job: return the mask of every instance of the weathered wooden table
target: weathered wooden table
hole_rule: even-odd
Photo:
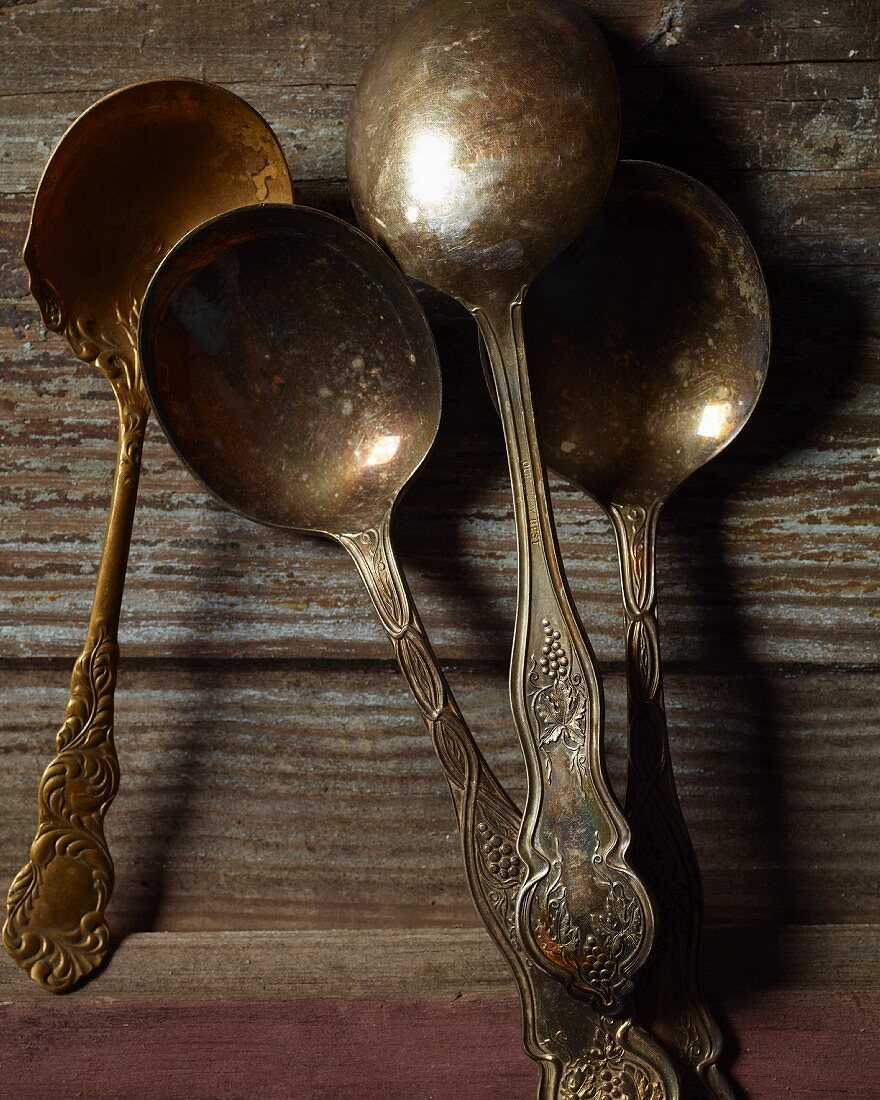
[[[108,971],[77,994],[52,1000],[0,957],[0,1095],[27,1098],[229,1097],[452,1098],[498,1100],[531,1096],[535,1070],[520,1051],[513,986],[471,909],[440,769],[348,562],[329,545],[260,530],[209,502],[150,428],[123,623],[116,732],[124,783],[107,823],[119,877],[110,917],[123,941]],[[661,613],[669,664],[667,696],[680,788],[703,868],[709,921],[705,966],[716,1005],[739,1037],[727,1047],[740,1083],[752,1098],[876,1096],[878,876],[878,397],[880,12],[875,0],[592,0],[621,70],[627,154],[663,160],[713,185],[744,220],[765,263],[774,305],[775,349],[765,397],[743,437],[678,495],[661,528]],[[81,642],[104,521],[114,442],[110,389],[42,327],[19,257],[35,186],[46,157],[68,123],[95,98],[123,83],[157,75],[201,75],[245,95],[279,130],[303,201],[345,212],[345,118],[363,59],[408,0],[145,0],[8,0],[0,5],[0,873],[4,887],[23,859],[34,828],[36,786],[66,704],[69,668]],[[515,551],[500,432],[483,386],[472,324],[457,308],[429,297],[448,387],[440,445],[400,512],[400,533],[407,566],[439,654],[501,778],[520,795],[523,769],[506,707],[505,670],[513,614]],[[571,581],[607,674],[610,748],[619,778],[623,732],[622,651],[612,536],[595,508],[557,481],[554,496]]]

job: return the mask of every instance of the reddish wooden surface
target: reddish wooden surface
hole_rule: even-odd
[[[22,1100],[150,1098],[156,1100],[280,1097],[307,1100],[531,1100],[537,1071],[518,1050],[517,998],[463,994],[457,997],[309,998],[280,1001],[164,1001],[80,1005],[71,997],[46,1009],[33,1003],[5,1006],[0,1017],[4,1035],[27,1036],[14,1049],[0,1036],[2,1095]],[[770,991],[755,993],[729,1007],[729,1022],[741,1038],[737,1076],[751,1100],[880,1097],[876,1055],[880,1038],[880,1001],[875,994]]]
[[[32,1100],[84,1097],[94,1100],[267,1097],[338,1100],[531,1100],[537,1072],[520,1051],[517,1002],[507,965],[482,930],[437,930],[136,934],[123,941],[105,973],[72,996],[53,999],[22,980],[11,961],[0,959],[0,1096]],[[708,928],[704,941],[704,974],[708,998],[737,1038],[729,1040],[726,1057],[747,1100],[854,1097],[862,1100],[877,1095],[874,1066],[880,1030],[880,1006],[876,986],[880,927],[827,925],[751,929],[732,926]]]

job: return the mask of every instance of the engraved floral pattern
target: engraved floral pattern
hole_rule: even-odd
[[[544,750],[547,779],[552,782],[552,747],[560,743],[566,754],[570,770],[586,767],[586,748],[589,698],[578,674],[572,674],[568,656],[562,644],[560,631],[554,628],[549,619],[544,619],[542,623],[544,642],[539,660],[532,656],[529,679],[533,685],[540,682],[538,670],[551,681],[533,692],[531,704],[538,722],[540,747]]]
[[[644,1064],[629,1056],[622,1043],[628,1027],[617,1020],[604,1016],[598,1018],[592,1048],[584,1055],[571,1061],[567,1066],[560,1085],[559,1100],[667,1100],[669,1095],[662,1081]]]
[[[66,718],[57,736],[57,754],[42,777],[39,794],[40,824],[31,849],[31,858],[14,879],[9,891],[3,939],[8,954],[42,987],[51,991],[64,991],[99,965],[109,945],[109,932],[103,915],[113,887],[113,865],[103,833],[103,818],[118,786],[118,769],[113,740],[113,700],[119,648],[101,625],[74,666]],[[63,888],[74,871],[83,895],[92,898],[72,928],[47,927],[38,917],[45,892]]]
[[[570,908],[562,858],[558,844],[547,876],[534,898],[532,922],[536,944],[547,960],[581,989],[593,995],[605,1008],[619,1004],[631,984],[630,967],[643,948],[646,932],[645,915],[641,901],[629,881],[608,867],[602,854],[599,833],[594,831],[593,884],[600,901],[575,920]],[[553,761],[560,752],[570,770],[588,773],[587,744],[590,700],[580,674],[574,669],[561,632],[547,617],[542,622],[542,644],[539,653],[532,656],[529,677],[532,688],[531,704],[537,723],[539,744],[543,752],[547,782],[553,783]]]
[[[620,1001],[628,984],[624,968],[640,945],[644,928],[644,916],[637,897],[621,883],[610,876],[601,857],[599,838],[597,833],[592,863],[595,883],[602,889],[603,902],[577,922],[573,920],[569,907],[562,861],[558,853],[551,866],[551,874],[545,894],[543,912],[536,921],[535,933],[538,944],[546,956],[593,993],[603,1005],[610,1006]]]
[[[112,585],[99,583],[87,640],[73,671],[66,719],[57,736],[57,754],[42,776],[38,797],[39,823],[28,861],[10,885],[3,939],[7,952],[41,987],[54,992],[64,992],[102,963],[111,938],[104,914],[112,892],[114,878],[112,861],[104,834],[103,819],[118,789],[118,765],[113,738],[113,705],[118,655],[116,636],[124,573]],[[141,300],[150,276],[165,249],[160,241],[146,240],[132,258],[123,294],[109,322],[102,325],[92,316],[69,316],[58,292],[48,279],[31,269],[31,287],[48,329],[65,334],[76,356],[100,369],[113,387],[119,411],[119,438],[111,523],[130,532],[145,428],[150,409],[136,357],[136,333]],[[57,918],[44,918],[45,912],[66,912],[72,927],[59,928]],[[109,562],[104,555],[100,574]]]

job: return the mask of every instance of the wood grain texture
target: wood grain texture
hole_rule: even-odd
[[[604,1],[590,5],[609,37],[623,80],[626,154],[656,157],[703,177],[731,202],[751,233],[767,267],[774,307],[775,349],[767,393],[741,440],[681,493],[661,530],[661,605],[669,658],[837,664],[877,661],[877,440],[880,436],[878,272],[877,0],[822,3]],[[307,202],[344,210],[343,153],[345,116],[363,59],[409,0],[236,5],[169,0],[147,5],[112,0],[75,8],[54,0],[0,8],[0,124],[7,135],[0,163],[0,357],[5,365],[0,450],[0,652],[10,658],[47,658],[78,647],[101,536],[112,445],[112,405],[103,380],[75,364],[61,342],[41,328],[18,256],[32,193],[45,159],[64,127],[98,94],[122,82],[175,72],[223,81],[253,101],[277,128]],[[284,657],[382,658],[385,650],[347,563],[329,547],[256,530],[208,505],[153,429],[149,443],[121,640],[129,656]],[[472,322],[439,302],[432,311],[444,361],[448,400],[440,446],[400,517],[401,538],[433,640],[447,658],[504,660],[510,636],[514,542],[500,436],[477,370]],[[575,592],[602,657],[618,660],[616,579],[610,537],[595,509],[572,491],[558,486],[554,496]],[[96,60],[113,55],[112,73]]]
[[[777,303],[777,352],[761,405],[740,440],[683,489],[661,523],[659,580],[668,659],[727,658],[734,651],[772,662],[875,662],[878,607],[876,558],[880,421],[878,283],[835,266],[781,283]],[[181,468],[153,424],[148,439],[121,637],[127,655],[230,657],[246,649],[250,656],[386,657],[386,648],[348,560],[329,544],[257,528],[215,506]],[[58,338],[45,335],[33,312],[14,306],[1,341],[6,344],[0,446],[0,646],[7,657],[47,657],[76,650],[87,614],[113,461],[112,397],[98,374],[72,362]],[[450,659],[506,657],[513,614],[515,562],[512,512],[498,424],[485,393],[471,323],[456,309],[431,300],[445,371],[447,402],[438,446],[400,512],[398,530],[415,592],[439,652]],[[572,586],[602,658],[619,660],[620,612],[612,536],[606,522],[581,494],[558,483],[553,495]]]
[[[13,1041],[0,1068],[0,1085],[20,1100],[87,1098],[101,1100],[148,1096],[156,1100],[241,1100],[251,1096],[322,1100],[386,1100],[390,1095],[423,1100],[528,1100],[536,1094],[536,1070],[520,1050],[516,996],[436,998],[424,993],[417,997],[372,999],[316,998],[280,1002],[215,1000],[207,1011],[204,1002],[157,1000],[81,1006],[68,999],[48,1012],[36,1006],[12,1005],[2,1010],[4,1034],[0,1049]],[[788,992],[761,992],[727,1012],[730,1025],[745,1044],[733,1068],[738,1082],[754,1100],[805,1098],[875,1100],[879,1094],[873,1052],[880,1037],[880,1011],[875,994],[805,992],[794,1001]],[[63,1058],[63,1082],[57,1067]]]
[[[6,4],[2,10],[4,32],[0,46],[0,71],[6,74],[5,89],[23,94],[66,91],[91,93],[109,78],[95,56],[112,50],[115,61],[113,79],[118,84],[168,72],[171,65],[201,67],[204,78],[226,83],[241,79],[269,86],[353,83],[366,56],[397,16],[411,8],[410,0],[293,0],[282,7],[268,0],[236,5],[223,0],[161,0],[146,4],[133,0],[105,0],[72,8],[62,0],[38,0],[29,4]],[[587,6],[608,36],[621,68],[643,66],[744,65],[853,60],[859,63],[880,59],[876,0],[806,0],[794,6],[789,0],[693,0],[687,3],[665,3],[660,0],[594,0]]]
[[[120,942],[100,979],[85,984],[73,999],[48,997],[33,984],[21,981],[19,972],[7,958],[0,959],[0,1009],[16,1004],[45,1005],[50,1012],[73,1000],[82,1007],[96,1003],[148,1001],[158,997],[192,1002],[217,998],[248,1001],[347,996],[356,999],[426,996],[452,998],[465,994],[489,998],[513,993],[513,979],[500,953],[483,929],[348,930],[133,933]],[[880,925],[849,925],[709,926],[704,936],[702,971],[707,989],[718,1002],[741,1002],[757,990],[790,989],[793,998],[806,989],[827,994],[845,988],[854,994],[875,993],[880,960]]]
[[[10,979],[11,963],[0,967],[0,1086],[6,1094],[41,1100],[46,1095],[114,1100],[121,1096],[196,1097],[292,1096],[300,1099],[404,1096],[417,1100],[522,1100],[534,1094],[535,1070],[518,1050],[517,1000],[504,964],[483,932],[359,933],[169,935],[134,936],[123,945],[103,977],[72,997],[52,1001]],[[875,1097],[877,1080],[871,1054],[880,1036],[880,1006],[875,987],[878,933],[877,927],[779,929],[773,934],[716,929],[707,943],[707,989],[717,1004],[721,988],[727,991],[722,1010],[741,1041],[733,1069],[739,1082],[757,1100],[791,1097]],[[797,958],[801,980],[783,987],[778,968],[768,972],[765,961],[770,953],[777,961]],[[56,1068],[64,1060],[63,1085]]]
[[[331,545],[258,529],[208,503],[151,427],[123,623],[117,731],[124,785],[107,823],[120,877],[110,916],[124,942],[107,971],[73,998],[50,1002],[0,959],[0,1097],[266,1097],[458,1099],[466,1076],[468,1100],[512,1100],[533,1095],[534,1070],[521,1053],[510,979],[472,912],[440,771],[351,566]],[[655,158],[698,176],[728,200],[754,239],[768,276],[774,311],[774,354],[766,392],[752,422],[731,449],[684,488],[660,524],[660,600],[671,729],[682,796],[702,863],[711,921],[705,954],[709,989],[739,1038],[726,1047],[751,1098],[880,1096],[869,1055],[877,1039],[877,929],[836,924],[880,920],[878,905],[878,440],[880,436],[880,239],[877,102],[880,76],[880,7],[872,0],[590,0],[622,75],[625,155]],[[0,877],[18,869],[33,830],[37,777],[47,761],[88,612],[113,460],[113,409],[108,387],[41,327],[19,256],[42,164],[67,124],[100,95],[125,82],[166,75],[205,76],[248,97],[278,130],[303,200],[345,215],[343,128],[359,72],[369,51],[411,0],[97,0],[0,2],[0,764]],[[471,321],[446,301],[424,295],[441,349],[447,399],[439,446],[399,512],[400,547],[429,630],[488,755],[519,797],[523,775],[503,688],[514,605],[515,547],[500,432],[483,387]],[[620,615],[612,536],[594,506],[557,481],[553,494],[572,587],[608,675],[609,744],[615,778],[623,773]]]
[[[116,733],[123,781],[107,825],[119,877],[109,915],[115,931],[479,925],[466,888],[451,806],[426,734],[396,667],[325,662],[286,665],[250,663],[246,666],[161,665],[144,669],[124,663],[120,674]],[[796,671],[774,674],[754,665],[733,676],[672,669],[667,690],[676,775],[702,866],[709,919],[729,921],[880,921],[877,891],[880,741],[873,726],[878,674]],[[0,720],[0,797],[5,823],[0,838],[0,874],[5,880],[17,869],[34,825],[36,783],[63,700],[63,677],[55,666],[27,668],[14,664],[0,674],[4,707]],[[463,708],[503,781],[521,798],[524,772],[508,715],[503,667],[451,668],[449,673]],[[608,684],[610,754],[618,786],[623,771],[623,684],[617,675]]]

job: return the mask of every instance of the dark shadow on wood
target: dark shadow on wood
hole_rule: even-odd
[[[175,715],[174,729],[169,730],[165,749],[175,761],[175,784],[160,788],[151,783],[149,775],[138,777],[143,789],[142,797],[145,815],[140,822],[137,844],[131,847],[137,866],[117,867],[117,885],[110,911],[110,923],[116,945],[134,933],[161,930],[160,914],[164,895],[166,869],[183,834],[188,809],[206,778],[204,771],[204,750],[198,729],[203,722],[202,711],[211,709],[211,699],[206,699],[192,713]],[[184,663],[178,663],[176,667],[198,699],[197,685],[205,685],[206,677]],[[137,738],[137,705],[127,709],[130,716],[122,737]],[[193,629],[206,620],[206,613],[194,608]],[[132,697],[137,698],[137,684],[131,687]],[[123,786],[119,797],[126,797]]]
[[[813,445],[860,381],[867,326],[865,304],[796,265],[778,259],[767,275],[773,311],[774,351],[764,394],[749,424],[728,450],[690,480],[670,504],[661,523],[659,546],[659,602],[662,628],[662,579],[665,536],[685,553],[695,590],[702,597],[701,651],[686,657],[730,670],[736,689],[733,698],[744,751],[726,758],[737,760],[736,770],[712,777],[723,799],[737,800],[737,818],[743,823],[735,840],[742,866],[765,878],[766,908],[763,917],[770,931],[784,921],[798,919],[789,863],[789,824],[778,705],[772,679],[750,660],[750,642],[725,544],[725,524],[731,497],[750,493],[749,482],[796,450]],[[698,71],[651,64],[640,45],[608,34],[621,75],[624,126],[622,155],[659,161],[689,173],[719,191],[760,246],[756,196],[749,194],[750,178],[740,176],[733,193],[730,177],[714,177],[738,162],[735,135],[727,136],[705,109]],[[734,991],[739,999],[786,980],[771,934],[766,946],[769,968],[744,967],[750,989]],[[716,995],[714,1009],[726,1035],[723,1066],[733,1066],[739,1049],[722,1002]],[[804,299],[810,303],[810,327],[804,328]],[[670,731],[674,754],[675,728]]]

